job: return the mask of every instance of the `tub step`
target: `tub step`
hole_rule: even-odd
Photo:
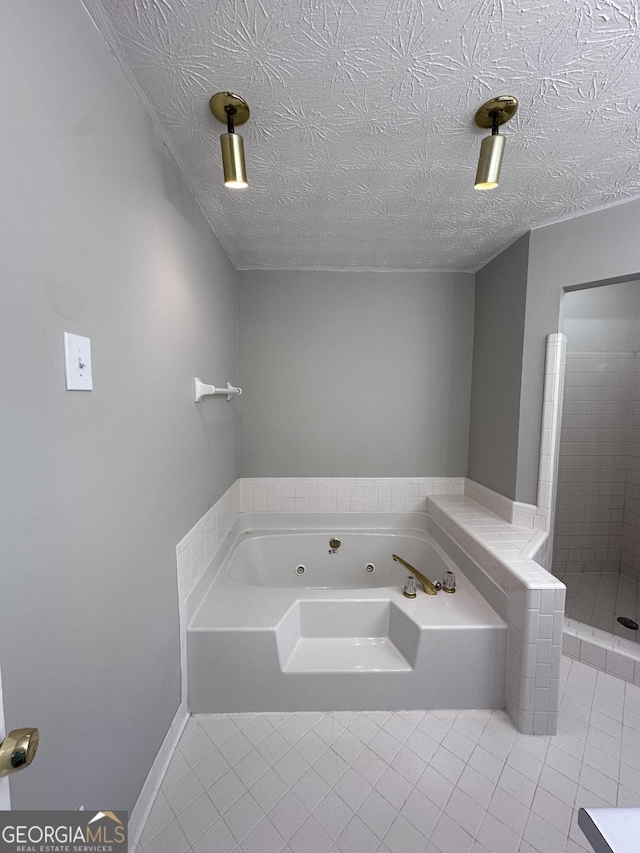
[[[412,667],[388,637],[308,637],[298,639],[289,657],[282,668],[284,672],[338,673],[375,672],[411,672]]]

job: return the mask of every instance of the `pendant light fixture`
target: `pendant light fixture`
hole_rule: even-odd
[[[244,156],[243,138],[235,132],[235,126],[243,124],[248,120],[250,113],[247,102],[239,96],[229,92],[220,92],[211,97],[209,104],[211,112],[217,120],[227,125],[227,132],[220,136],[225,186],[231,188],[244,188],[248,186]]]
[[[475,190],[481,190],[493,189],[498,186],[501,166],[505,143],[505,137],[497,131],[499,126],[510,120],[515,114],[518,108],[518,102],[515,97],[508,95],[503,95],[492,99],[484,104],[477,112],[475,116],[475,123],[482,128],[491,128],[491,135],[483,139],[481,147],[475,182]]]

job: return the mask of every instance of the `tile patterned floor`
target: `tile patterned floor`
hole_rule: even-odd
[[[534,737],[518,734],[503,711],[257,714],[190,717],[140,841],[137,853],[583,853],[591,850],[577,825],[578,806],[640,806],[640,689],[577,661],[563,657],[560,733],[553,737]]]
[[[594,627],[636,642],[640,641],[640,632],[628,629],[617,622],[617,616],[628,616],[640,624],[640,599],[638,583],[623,575],[615,573],[572,573],[558,575],[558,579],[566,585],[565,617],[590,625]]]

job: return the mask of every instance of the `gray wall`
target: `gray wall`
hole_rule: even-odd
[[[628,282],[577,290],[565,293],[562,302],[561,328],[566,337],[569,352],[621,352],[634,353],[640,351],[640,281]]]
[[[473,275],[464,274],[251,271],[239,273],[239,372],[244,394],[240,399],[240,452],[242,476],[462,476],[466,475],[471,360],[473,329]]]
[[[523,353],[522,396],[518,446],[517,499],[533,503],[536,499],[543,389],[545,343],[547,334],[560,330],[560,307],[564,289],[586,283],[634,279],[640,275],[640,199],[569,220],[532,230],[530,240],[526,314]]]
[[[546,336],[560,330],[561,304],[564,291],[596,283],[628,282],[638,278],[640,271],[640,200],[532,230],[529,235],[525,274],[523,270],[526,237],[521,239],[476,274],[478,290],[477,300],[470,440],[469,477],[515,500],[536,504],[539,459]],[[507,368],[496,369],[502,356],[521,360],[521,375]],[[501,327],[507,331],[508,339],[494,343],[501,351],[491,354],[491,337]],[[522,324],[522,287],[526,275],[526,291],[523,329]],[[492,429],[501,436],[502,448],[497,440],[492,446]],[[520,394],[517,418],[514,409],[514,395]],[[517,255],[513,272],[508,271],[514,251]],[[517,289],[516,294],[509,291],[510,276]]]
[[[476,274],[474,338],[469,447],[469,478],[509,498],[515,499],[517,466],[522,364],[522,351],[525,315],[529,237],[527,233]]]
[[[2,449],[1,494],[2,611],[0,645],[7,727],[39,725],[42,743],[34,765],[11,781],[14,808],[76,809],[80,806],[131,809],[179,703],[179,653],[175,550],[178,541],[237,477],[237,405],[216,399],[196,406],[192,401],[194,375],[220,383],[236,380],[237,310],[235,272],[162,146],[105,43],[79,2],[5,2],[0,8],[0,48],[2,121],[1,334]],[[91,337],[95,391],[64,391],[63,331]]]

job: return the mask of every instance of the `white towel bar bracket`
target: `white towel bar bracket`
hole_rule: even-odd
[[[214,395],[225,395],[228,401],[234,397],[242,394],[242,389],[232,386],[228,381],[226,388],[222,388],[211,385],[204,384],[197,376],[194,381],[194,395],[196,404],[205,396]]]

